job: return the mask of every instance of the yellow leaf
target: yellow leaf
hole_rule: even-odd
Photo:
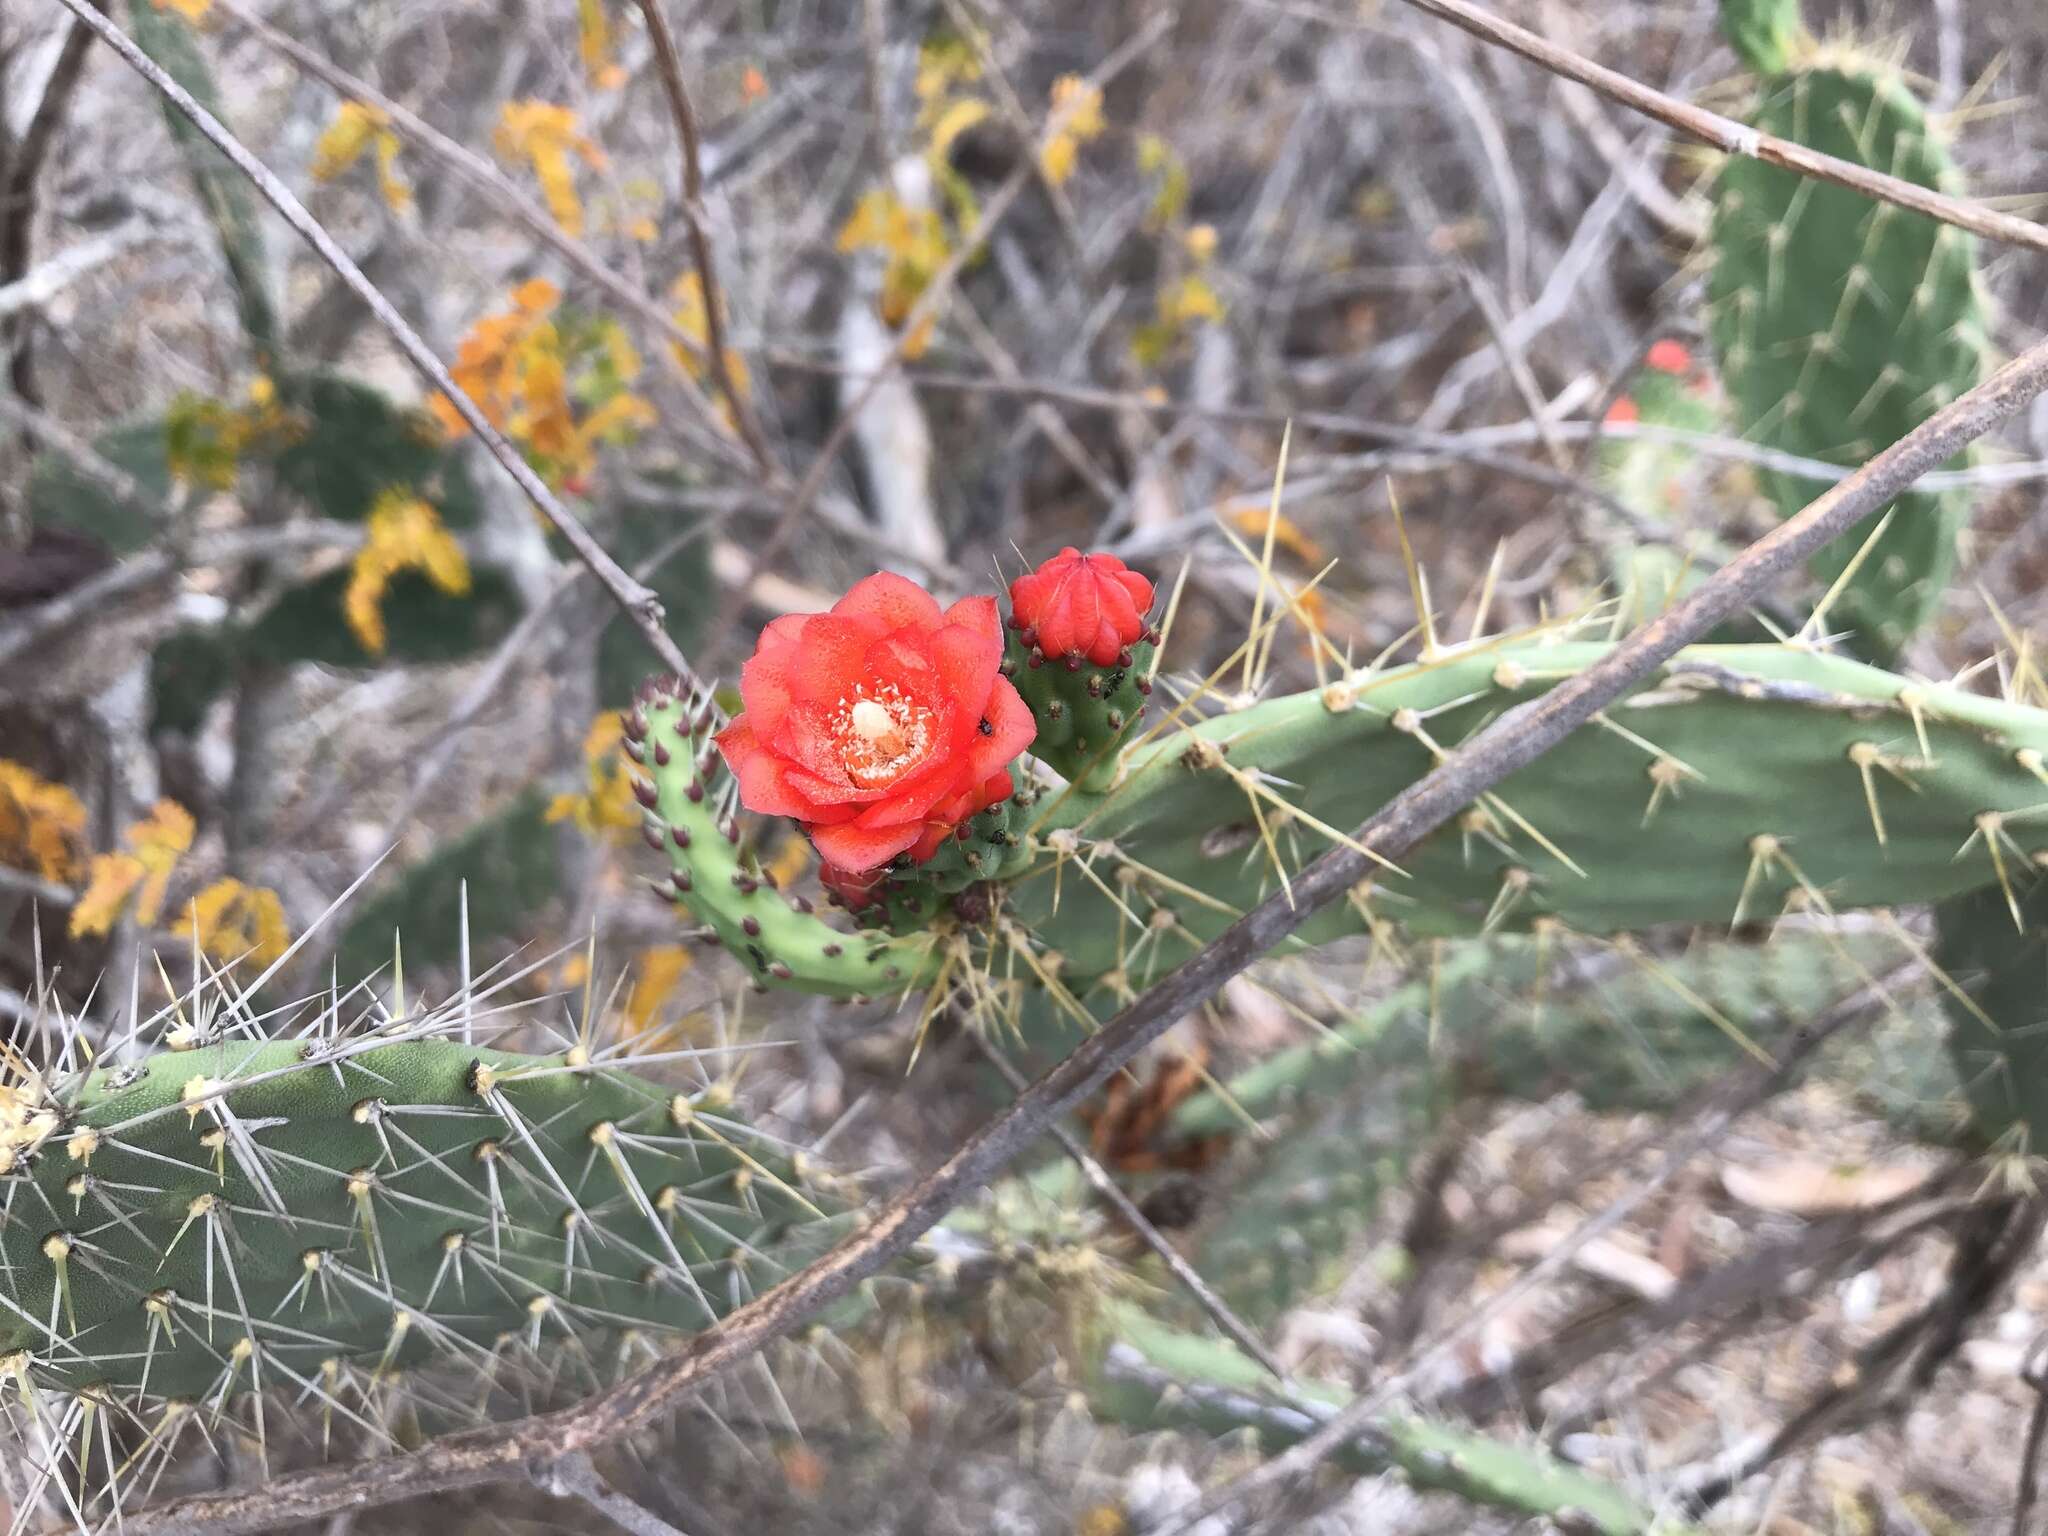
[[[1283,514],[1269,514],[1269,509],[1262,507],[1248,507],[1231,514],[1230,521],[1255,542],[1262,544],[1265,539],[1270,515],[1274,542],[1289,551],[1306,564],[1319,567],[1326,562],[1327,556],[1319,543]]]
[[[602,0],[578,0],[579,34],[579,52],[588,77],[601,89],[611,89],[624,82],[625,72],[612,61],[613,48],[611,26]]]
[[[501,153],[530,162],[551,213],[567,234],[580,235],[583,229],[583,212],[576,190],[571,154],[579,156],[591,169],[601,169],[606,161],[601,149],[581,131],[575,114],[570,108],[533,99],[505,103],[495,138]]]
[[[146,818],[127,829],[124,836],[131,852],[95,855],[86,887],[72,913],[69,929],[73,936],[108,933],[133,896],[133,916],[144,928],[156,924],[174,867],[190,848],[196,828],[191,815],[173,801],[159,800]]]
[[[207,15],[210,9],[211,0],[153,0],[154,8],[160,11],[169,10],[177,14],[190,23],[197,24]]]
[[[657,227],[652,219],[644,215],[633,217],[625,226],[628,237],[642,244],[654,243],[658,235]]]
[[[1159,314],[1162,321],[1176,326],[1195,320],[1221,321],[1226,311],[1220,298],[1206,280],[1197,275],[1189,274],[1162,292],[1159,301]]]
[[[934,162],[945,160],[956,139],[988,117],[990,109],[986,103],[973,98],[960,98],[948,104],[932,123],[927,153]]]
[[[1047,140],[1040,151],[1040,166],[1048,181],[1057,186],[1062,185],[1070,178],[1077,161],[1079,144],[1070,134],[1060,133]]]
[[[123,853],[93,855],[86,887],[72,910],[68,930],[72,937],[108,934],[132,895],[148,873],[139,858]]]
[[[1070,134],[1079,142],[1087,142],[1102,134],[1106,125],[1102,110],[1102,89],[1077,76],[1065,75],[1056,80],[1050,92],[1051,122],[1055,130]]]
[[[545,817],[550,822],[572,820],[584,832],[622,843],[639,833],[641,810],[631,790],[630,770],[619,749],[624,730],[618,714],[609,711],[596,716],[585,736],[586,788],[582,794],[557,794],[550,804]]]
[[[135,919],[145,927],[156,924],[168,884],[176,863],[191,847],[196,828],[192,816],[175,802],[160,798],[146,818],[129,829],[124,836],[147,871],[136,901]]]
[[[21,763],[0,759],[0,861],[17,868],[30,869],[46,880],[62,883],[71,879],[77,868],[87,813],[71,789],[40,777]]]
[[[245,959],[261,967],[279,958],[289,946],[290,936],[279,896],[272,889],[249,886],[229,877],[207,886],[188,903],[179,925],[182,931],[196,932],[201,950],[226,964]]]
[[[1199,264],[1204,264],[1213,258],[1218,245],[1218,235],[1213,225],[1203,223],[1190,226],[1183,238],[1183,243],[1192,259]]]
[[[458,597],[470,589],[470,573],[462,547],[444,527],[434,507],[404,487],[391,487],[380,493],[369,512],[365,542],[355,557],[342,604],[349,627],[367,651],[380,655],[389,641],[379,605],[392,577],[404,569],[420,569],[439,590]]]
[[[969,39],[951,35],[940,35],[928,39],[920,48],[915,83],[916,93],[928,112],[958,87],[976,82],[983,76],[980,58]]]
[[[624,1008],[630,1034],[643,1033],[655,1023],[657,1016],[673,996],[682,978],[692,967],[692,957],[683,946],[666,945],[649,948],[639,956],[634,982]]]

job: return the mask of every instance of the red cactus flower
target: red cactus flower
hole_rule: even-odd
[[[1024,639],[1050,658],[1083,657],[1098,666],[1107,667],[1129,659],[1121,654],[1148,636],[1145,615],[1155,597],[1152,583],[1111,554],[1095,553],[1084,555],[1069,546],[1035,570],[1011,583],[1012,627],[1024,632]]]
[[[1608,426],[1629,424],[1639,421],[1640,411],[1635,401],[1626,395],[1616,399],[1609,407],[1603,421]]]
[[[1692,358],[1688,349],[1679,342],[1667,338],[1658,341],[1651,346],[1645,356],[1645,362],[1651,369],[1674,375],[1683,376],[1692,369]]]
[[[827,863],[820,866],[819,882],[841,906],[850,911],[858,912],[877,899],[884,874],[879,869],[855,873]]]
[[[824,862],[854,876],[878,868],[904,852],[927,859],[960,819],[1005,798],[1013,788],[1007,766],[1034,739],[1036,723],[1014,687],[998,673],[1004,647],[994,598],[970,597],[943,611],[932,596],[906,578],[883,572],[861,581],[826,614],[789,615],[770,622],[740,676],[744,712],[716,737],[749,811],[791,817],[803,824]]]

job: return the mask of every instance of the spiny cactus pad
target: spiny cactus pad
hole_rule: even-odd
[[[594,1067],[583,1052],[533,1057],[471,1046],[456,1038],[411,1038],[404,1020],[368,1036],[220,1044],[151,1054],[130,1065],[54,1077],[17,1066],[0,1090],[0,1156],[7,1166],[0,1245],[0,1352],[12,1377],[57,1389],[215,1402],[251,1387],[333,1396],[337,1373],[378,1373],[427,1358],[488,1368],[522,1352],[602,1330],[698,1330],[783,1273],[771,1255],[779,1236],[819,1216],[715,1096],[681,1095],[626,1071]]]
[[[1152,686],[1150,679],[1156,636],[1135,643],[1109,667],[1098,666],[1078,654],[1069,659],[1047,658],[1013,630],[1007,637],[1004,671],[1031,709],[1039,730],[1030,750],[1066,776],[1091,789],[1107,788],[1114,778],[1118,752],[1138,723]]]
[[[1905,678],[1810,648],[1759,645],[1688,647],[1643,687],[1503,785],[1345,903],[1304,924],[1292,949],[1388,923],[1433,936],[1556,927],[1600,935],[1667,923],[1722,924],[1771,919],[1789,907],[1840,909],[1909,904],[2024,881],[2048,837],[2048,712]],[[1122,758],[1116,786],[1105,795],[1053,789],[1035,807],[1032,867],[1006,885],[992,932],[1030,963],[997,967],[1058,976],[1080,998],[1099,982],[1111,999],[1164,973],[1489,722],[1608,654],[1607,643],[1518,637],[1179,724],[1165,720]],[[762,979],[841,995],[896,993],[931,979],[948,948],[946,924],[909,936],[842,934],[744,866],[730,812],[731,785],[708,742],[709,707],[657,692],[642,708],[650,837],[675,863],[678,896]]]
[[[2048,844],[2048,714],[1792,646],[1703,646],[1680,651],[1655,679],[1504,784],[1341,908],[1327,910],[1297,932],[1301,944],[1388,921],[1428,935],[1526,929],[1548,920],[1581,933],[1613,933],[1660,924],[1770,920],[1791,904],[1839,909],[1912,903],[2025,878],[2031,853]],[[1330,843],[1327,831],[1353,828],[1482,726],[1609,653],[1605,643],[1534,641],[1481,648],[1254,705],[1159,735],[1127,756],[1118,787],[1106,796],[1052,795],[1037,834],[1056,854],[1008,889],[1014,928],[1061,957],[1069,981],[1109,976],[1136,987],[1169,969]],[[1116,908],[1071,866],[1083,858],[1121,900]]]
[[[1989,345],[1971,235],[1923,216],[1744,156],[1730,157],[1714,189],[1709,319],[1722,371],[1742,435],[1774,448],[1849,468],[1858,465],[1980,381]],[[1961,178],[1922,108],[1896,77],[1849,61],[1766,78],[1751,121],[1759,129],[1917,184],[1960,195]],[[1935,608],[1952,568],[1955,541],[1969,510],[1965,492],[1912,493],[1895,504],[1891,521],[1831,610],[1873,658],[1889,657]],[[1802,508],[1821,489],[1814,482],[1766,470],[1763,483],[1784,516]],[[1812,563],[1816,577],[1832,584],[1856,557],[1869,530],[1858,530],[1824,549]]]
[[[1765,75],[1784,71],[1807,36],[1797,0],[1721,0],[1721,27],[1728,41],[1749,68]]]

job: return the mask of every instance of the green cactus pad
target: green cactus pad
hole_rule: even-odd
[[[1761,74],[1778,74],[1787,68],[1797,51],[1807,42],[1807,33],[1801,16],[1799,0],[1722,0],[1720,10],[1723,33],[1747,67]]]
[[[1939,941],[1935,958],[1962,992],[1943,994],[1949,1022],[1948,1049],[1971,1112],[1978,1146],[2032,1160],[2048,1154],[2048,881],[2034,883],[2017,904],[2024,927],[2016,926],[2013,910],[2002,891],[1986,890],[1946,902],[1937,908]]]
[[[405,1020],[367,1037],[211,1044],[59,1080],[15,1077],[0,1114],[8,1172],[0,1248],[0,1353],[37,1385],[211,1401],[250,1387],[331,1392],[336,1370],[370,1372],[429,1358],[479,1365],[598,1329],[698,1330],[783,1272],[770,1253],[779,1235],[818,1217],[717,1100],[681,1095],[625,1071],[595,1069],[584,1052],[526,1057],[443,1038],[410,1038]]]
[[[1526,769],[1344,904],[1304,924],[1293,943],[1317,943],[1383,920],[1425,935],[1515,930],[1549,919],[1582,933],[1773,918],[1791,902],[1845,908],[1923,902],[2013,878],[2048,840],[2048,714],[1792,646],[1705,646],[1680,651],[1654,679]],[[1109,976],[1136,988],[1163,974],[1331,843],[1325,830],[1348,832],[1482,726],[1609,653],[1604,643],[1523,641],[1479,648],[1226,713],[1159,736],[1125,755],[1117,788],[1101,797],[1063,791],[1044,800],[1036,838],[1051,854],[1007,890],[1014,926],[1055,956],[1070,986]],[[1118,908],[1073,870],[1054,880],[1060,862],[1082,858],[1120,895]]]
[[[1350,1393],[1322,1382],[1297,1382],[1284,1394],[1259,1365],[1228,1342],[1175,1331],[1128,1304],[1111,1303],[1101,1321],[1107,1348],[1088,1382],[1089,1405],[1098,1416],[1140,1429],[1188,1428],[1214,1437],[1250,1430],[1269,1454],[1298,1442],[1349,1400]],[[1552,1516],[1560,1526],[1612,1536],[1641,1536],[1659,1527],[1652,1513],[1623,1491],[1555,1458],[1540,1447],[1509,1445],[1460,1428],[1391,1410],[1336,1454],[1335,1463],[1364,1476],[1395,1469],[1416,1487],[1454,1492],[1469,1500],[1537,1517]]]
[[[1972,235],[1915,213],[1742,156],[1729,158],[1715,184],[1709,322],[1741,434],[1772,448],[1846,467],[1857,466],[1979,382],[1989,347]],[[1961,179],[1921,106],[1897,79],[1847,62],[1767,79],[1751,120],[1758,129],[1917,184],[1960,195]],[[1910,493],[1895,504],[1891,522],[1838,599],[1831,617],[1855,630],[1866,655],[1889,657],[1935,609],[1952,568],[1955,542],[1970,509],[1965,492]],[[1814,482],[1766,470],[1763,484],[1782,515],[1790,516],[1823,489]],[[1815,577],[1832,584],[1856,557],[1869,531],[1863,528],[1827,547],[1812,561]]]

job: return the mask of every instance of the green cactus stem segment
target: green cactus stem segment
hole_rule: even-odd
[[[783,1274],[776,1243],[821,1214],[713,1094],[695,1101],[653,1081],[560,1056],[525,1056],[443,1039],[222,1042],[55,1082],[15,1073],[0,1095],[0,1356],[22,1356],[31,1383],[64,1391],[103,1389],[142,1399],[214,1399],[254,1388],[300,1393],[339,1370],[370,1376],[421,1360],[492,1362],[567,1336],[626,1329],[695,1332]]]
[[[1037,734],[1030,751],[1089,793],[1108,789],[1114,781],[1123,744],[1135,733],[1151,689],[1150,678],[1158,635],[1154,630],[1118,655],[1113,666],[1098,666],[1077,652],[1068,657],[1047,657],[1019,631],[1007,630],[1003,674],[1010,678],[1037,721]]]
[[[625,746],[647,775],[635,783],[646,815],[645,840],[669,859],[673,871],[655,890],[706,925],[708,941],[729,949],[758,982],[842,997],[898,995],[926,980],[936,957],[934,939],[923,933],[906,937],[838,930],[817,914],[807,897],[782,892],[742,854],[738,829],[735,787],[711,738],[715,711],[708,695],[692,695],[668,677],[644,683],[635,706],[625,714]]]
[[[2011,880],[2048,841],[2048,713],[1886,673],[1840,657],[1794,646],[1697,646],[1678,653],[1656,679],[1512,778],[1348,904],[1316,917],[1294,940],[1309,945],[1388,921],[1425,936],[1527,930],[1547,920],[1589,934],[1660,925],[1768,921],[1792,904],[1839,909],[1916,903]],[[1212,717],[1128,751],[1113,792],[1049,796],[1034,835],[1050,853],[1006,891],[1016,925],[1058,956],[1069,986],[1105,976],[1138,988],[1170,968],[1416,778],[1481,726],[1607,654],[1603,642],[1521,640],[1479,647]],[[1061,862],[1086,857],[1119,906]]]
[[[1853,468],[1979,382],[1989,349],[1973,237],[1955,227],[1738,155],[1725,163],[1714,190],[1708,320],[1740,436],[1791,453]],[[1763,131],[1930,188],[1960,195],[1962,179],[1923,109],[1898,78],[1849,59],[1814,64],[1764,79],[1751,122]],[[1843,588],[1831,612],[1838,626],[1853,627],[1865,655],[1888,658],[1935,609],[1953,566],[1955,542],[1970,510],[1966,491],[1907,494]],[[1869,537],[1861,531],[1820,552],[1811,569],[1830,585],[1849,571]],[[1766,469],[1762,484],[1783,517],[1812,499],[1813,483]]]

